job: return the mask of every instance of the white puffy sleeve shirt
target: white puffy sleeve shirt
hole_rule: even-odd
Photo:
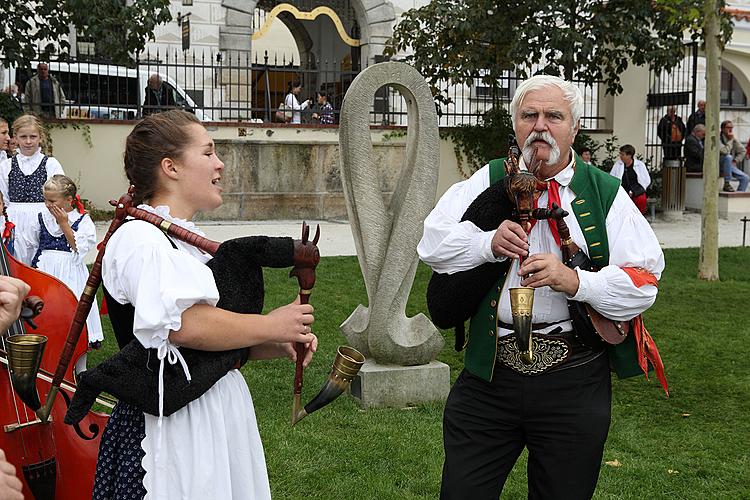
[[[664,257],[656,235],[625,192],[620,188],[606,219],[610,264],[596,273],[577,270],[580,284],[577,294],[571,299],[586,302],[607,317],[618,321],[631,319],[649,308],[656,299],[657,288],[650,285],[636,287],[621,267],[642,267],[659,278],[664,268]],[[475,173],[470,179],[458,183],[448,189],[425,220],[423,237],[417,249],[421,259],[435,271],[449,274],[474,268],[484,263],[505,260],[494,256],[490,245],[495,231],[483,231],[471,222],[460,220],[470,203],[489,186],[489,164]],[[564,294],[552,291],[549,287],[541,287],[536,294],[533,321],[551,323],[569,319]],[[569,186],[574,173],[572,162],[554,177],[560,184],[561,205],[570,215],[565,220],[577,245],[587,253],[587,248],[583,233],[571,209],[571,204],[576,195]],[[530,253],[552,253],[561,258],[561,251],[554,241],[546,220],[535,224],[529,237]],[[519,263],[514,259],[504,288],[520,286]],[[508,294],[502,293],[499,308],[500,319],[507,323],[511,322]],[[538,200],[539,206],[547,206],[547,193],[543,192]]]
[[[174,249],[164,233],[149,223],[142,221],[129,221],[118,229],[109,241],[103,261],[102,275],[105,286],[114,299],[120,303],[131,303],[135,308],[133,334],[147,348],[158,348],[166,342],[170,333],[180,329],[182,313],[195,304],[217,305],[219,295],[211,270],[204,264],[211,258],[194,247],[173,239],[178,248]],[[141,206],[195,232],[199,232],[193,224],[171,218],[159,206],[156,210]]]

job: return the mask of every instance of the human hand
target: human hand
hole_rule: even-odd
[[[10,325],[14,321],[19,317],[23,301],[30,290],[30,286],[18,279],[7,276],[0,276],[0,330],[6,330]]]
[[[493,254],[497,257],[503,256],[513,258],[517,258],[528,255],[528,237],[522,226],[515,222],[508,220],[503,221],[495,232],[491,244]]]
[[[312,118],[317,120],[318,118],[319,120],[319,114],[317,113],[313,113],[312,116]]]
[[[47,208],[55,219],[57,223],[61,226],[68,223],[68,214],[62,209],[56,205],[52,205]]]
[[[579,285],[579,280],[577,272],[564,265],[556,255],[552,254],[535,254],[524,260],[518,272],[519,276],[529,276],[521,281],[521,285],[534,288],[539,288],[545,286],[550,286],[553,290],[566,293],[571,296],[577,293]]]
[[[0,448],[0,500],[23,500],[22,487],[22,483],[16,474],[16,470],[15,466],[9,463],[6,458],[4,451]]]
[[[313,308],[311,304],[301,304],[298,296],[294,302],[278,308],[268,313],[267,317],[270,321],[269,328],[270,340],[283,343],[294,342],[306,343],[311,343],[315,337],[311,332],[311,325],[314,321]]]
[[[305,348],[305,356],[303,362],[303,367],[307,367],[311,361],[313,356],[313,353],[317,351],[318,342],[317,335],[310,333],[313,339],[311,342],[304,344]],[[278,344],[283,356],[287,357],[291,360],[296,363],[297,359],[297,353],[294,343],[282,343]]]

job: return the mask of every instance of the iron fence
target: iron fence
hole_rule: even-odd
[[[263,123],[276,122],[283,113],[277,113],[288,92],[290,82],[299,80],[304,88],[297,98],[302,104],[309,99],[311,103],[301,114],[301,124],[318,125],[319,105],[316,98],[316,91],[325,91],[333,108],[335,123],[339,122],[339,114],[344,95],[362,67],[355,50],[338,60],[320,60],[310,57],[301,62],[264,54],[260,57],[228,52],[167,52],[157,51],[140,53],[133,67],[117,66],[87,58],[76,59],[68,57],[49,62],[50,73],[60,82],[67,99],[63,113],[64,118],[134,120],[152,112],[171,107],[189,109],[205,122],[248,122]],[[440,126],[447,127],[480,123],[484,113],[498,105],[507,106],[522,78],[510,71],[489,84],[481,73],[468,85],[452,85],[447,82],[437,82],[436,87],[447,90],[448,103],[437,105]],[[371,125],[407,126],[407,103],[395,87],[382,87],[375,95],[370,109]],[[581,126],[587,129],[603,129],[605,119],[600,113],[599,85],[588,85],[577,82],[584,95],[585,108]],[[4,86],[15,82],[23,94],[25,82],[35,73],[34,69],[5,68]],[[149,79],[162,82],[152,90],[149,86]]]

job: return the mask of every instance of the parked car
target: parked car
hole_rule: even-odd
[[[67,99],[63,112],[63,117],[74,119],[100,119],[127,120],[137,118],[141,116],[144,93],[150,75],[156,72],[143,69],[137,70],[121,66],[87,63],[48,62],[50,72],[60,83]],[[193,101],[186,91],[176,83],[172,77],[159,73],[167,92],[172,92],[176,106],[195,113],[201,121],[211,121],[211,116]],[[4,82],[25,82],[28,77],[33,76],[34,72],[24,78],[13,67],[2,69],[6,73]],[[32,62],[32,68],[36,68],[36,62]]]

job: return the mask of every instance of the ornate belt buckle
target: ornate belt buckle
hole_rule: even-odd
[[[524,363],[521,359],[521,354],[512,335],[505,336],[498,339],[497,360],[505,366],[523,375],[539,375],[563,363],[570,357],[571,347],[564,339],[536,334],[532,336],[534,358],[531,364]]]

